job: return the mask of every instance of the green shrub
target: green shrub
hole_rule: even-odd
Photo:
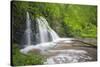
[[[12,54],[12,62],[13,66],[17,66],[30,65],[38,65],[36,64],[40,65],[43,64],[44,58],[43,56],[38,54],[30,53],[26,55],[19,52],[19,48],[14,44],[13,43]]]

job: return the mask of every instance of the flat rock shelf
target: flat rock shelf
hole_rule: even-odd
[[[64,41],[58,42],[56,46],[55,47],[50,49],[46,51],[46,53],[42,54],[46,57],[46,61],[45,59],[44,64],[58,64],[69,63],[84,62],[93,61],[97,61],[97,41],[96,43],[97,40],[93,38],[84,38],[82,39],[78,38],[74,40],[73,39],[72,43],[68,43]]]

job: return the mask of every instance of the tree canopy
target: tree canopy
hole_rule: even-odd
[[[26,19],[26,12],[28,11],[30,14],[32,19],[36,18],[34,17],[42,16],[46,18],[48,22],[52,29],[53,29],[57,32],[60,37],[91,37],[96,38],[97,36],[97,6],[87,5],[82,5],[72,4],[68,4],[52,3],[37,2],[17,1],[12,1],[11,6],[12,4],[12,21],[13,33],[12,31],[14,39],[16,42],[18,38],[18,40],[20,40],[20,36],[22,36],[24,31],[25,27],[24,27]]]

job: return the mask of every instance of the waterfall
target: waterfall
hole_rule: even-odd
[[[41,43],[47,42],[51,39],[50,38],[52,38],[52,42],[53,41],[59,38],[58,34],[51,28],[45,18],[41,17],[39,17],[38,19],[37,17],[37,22],[39,26],[39,30],[40,38]],[[50,34],[50,37],[49,36]]]
[[[26,34],[27,38],[26,36],[27,40],[27,45],[31,45],[31,34],[32,30],[31,29],[31,25],[30,27],[31,24],[29,16],[29,15],[28,11],[27,14],[26,25],[27,29],[26,30]]]
[[[26,16],[26,27],[23,37],[24,35],[23,41],[22,41],[24,45],[24,48],[20,50],[21,53],[26,54],[31,51],[33,52],[37,52],[43,55],[45,55],[49,56],[44,63],[45,64],[55,64],[75,62],[81,62],[93,60],[92,58],[93,57],[88,55],[88,51],[86,50],[89,50],[85,48],[84,50],[83,47],[81,51],[78,46],[78,48],[72,48],[74,44],[71,43],[74,41],[71,41],[76,39],[70,38],[60,38],[58,34],[50,27],[46,19],[42,17],[41,16],[36,18],[33,23],[32,21],[31,21],[29,13],[27,11]],[[72,45],[69,48],[71,49],[63,48],[64,47],[68,47],[63,45],[69,45],[67,46]],[[52,48],[53,48],[56,47],[55,49],[51,49]],[[75,46],[77,46],[76,44]],[[61,49],[60,47],[61,45]],[[50,48],[51,50],[49,50]],[[95,51],[94,53],[96,53]],[[61,43],[63,44],[60,44]],[[69,44],[70,43],[72,44]]]
[[[21,36],[23,36],[21,42],[21,47],[25,47],[31,45],[32,45],[32,35],[31,22],[30,17],[28,11],[26,14],[26,23],[25,27],[26,27],[23,35]]]
[[[49,31],[53,41],[60,38],[58,34],[51,28],[45,18],[41,17],[40,18],[42,19],[42,23],[43,21],[46,26],[47,26],[48,30]]]
[[[23,44],[26,46],[22,49],[21,50],[22,53],[26,53],[33,49],[38,49],[42,51],[47,50],[50,48],[55,47],[53,46],[58,45],[56,43],[61,41],[65,42],[64,41],[68,43],[73,42],[71,40],[73,39],[65,38],[60,38],[58,34],[50,27],[46,19],[42,17],[40,17],[36,18],[36,22],[35,20],[37,26],[36,29],[33,29],[38,32],[33,32],[31,26],[31,22],[30,17],[28,12],[27,11],[26,18],[26,28],[24,37],[25,37],[23,42],[27,42]],[[32,38],[32,33],[33,34],[34,34],[36,35]],[[34,41],[34,39],[33,38],[35,38],[36,41]],[[37,42],[34,44],[33,43],[33,42]]]
[[[41,21],[42,20],[37,18],[37,22],[39,27],[39,30],[40,42],[41,43],[47,42],[49,40],[48,35],[48,31],[47,26]]]

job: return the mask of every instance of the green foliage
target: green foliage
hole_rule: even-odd
[[[12,51],[13,51],[12,54],[13,55],[12,58],[12,62],[13,66],[18,66],[31,65],[39,65],[43,64],[44,58],[44,57],[38,54],[30,53],[26,55],[19,52],[19,49],[17,45],[15,44],[11,45],[13,46]]]
[[[12,21],[11,19],[12,23],[12,28],[13,32],[12,30],[13,43],[17,43],[19,44],[21,40],[23,33],[25,30],[26,14],[27,10],[28,11],[30,15],[32,20],[37,17],[40,16],[42,16],[46,18],[51,28],[52,28],[57,32],[60,37],[74,37],[78,38],[83,37],[89,38],[88,37],[96,38],[97,36],[97,8],[96,6],[86,5],[79,5],[67,4],[51,3],[53,4],[49,3],[34,2],[22,1],[12,1],[11,6],[12,4],[12,17],[11,15]],[[12,50],[13,52],[12,51],[13,55],[12,58],[12,62],[14,66],[23,65],[28,65],[43,64],[44,57],[38,54],[34,54],[30,53],[27,55],[21,54],[19,51],[19,49],[17,45],[13,44]]]
[[[97,8],[96,6],[86,5],[79,5],[67,4],[51,3],[53,4],[49,3],[33,2],[17,1],[13,1],[12,4],[12,20],[14,20],[13,27],[14,31],[13,32],[14,39],[17,43],[18,41],[16,40],[20,40],[21,36],[20,38],[21,35],[15,33],[18,32],[20,33],[23,32],[25,28],[24,24],[25,26],[26,12],[27,11],[28,11],[32,17],[33,20],[35,17],[42,16],[46,18],[48,22],[51,27],[52,28],[57,32],[60,37],[91,37],[96,38],[97,36]]]
[[[64,21],[73,29],[70,31],[74,32],[72,34],[76,37],[80,37],[78,36],[83,37],[96,37],[96,33],[97,35],[96,30],[97,19],[96,15],[97,17],[96,12],[96,7],[92,6],[88,6],[76,5],[69,5],[68,10],[68,18],[65,17]]]

